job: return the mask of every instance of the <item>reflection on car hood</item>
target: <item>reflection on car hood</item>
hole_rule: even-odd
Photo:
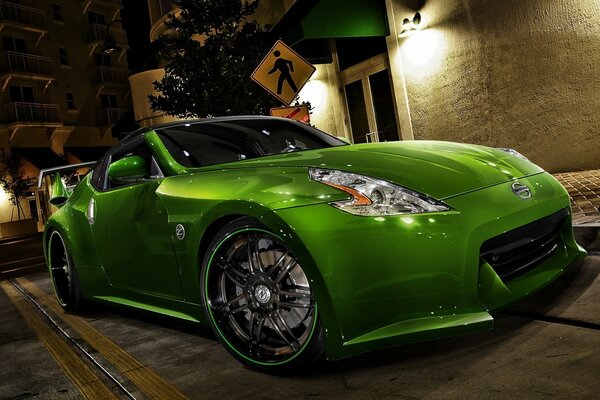
[[[446,198],[544,171],[544,170],[528,161],[499,150],[482,146],[436,141],[405,141],[380,143],[362,144],[296,152],[224,164],[207,169],[214,169],[272,167],[314,167],[334,169],[363,174],[393,182],[439,199]]]

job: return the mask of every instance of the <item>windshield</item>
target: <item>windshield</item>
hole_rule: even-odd
[[[198,167],[291,152],[346,145],[346,143],[321,131],[303,124],[283,120],[254,118],[248,119],[203,122],[192,124],[185,124],[161,129],[158,132],[169,152],[178,163],[186,167]]]

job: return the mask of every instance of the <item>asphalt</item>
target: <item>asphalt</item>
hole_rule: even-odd
[[[596,399],[600,387],[600,252],[594,249],[585,260],[573,266],[554,283],[526,300],[495,316],[495,327],[492,331],[431,342],[409,345],[362,355],[336,362],[323,362],[301,373],[277,376],[254,372],[240,365],[218,344],[212,334],[194,325],[163,317],[106,306],[98,306],[83,314],[69,314],[69,318],[47,305],[54,304],[51,285],[46,273],[28,273],[25,279],[3,280],[3,285],[13,282],[23,288],[39,288],[31,296],[71,339],[62,340],[98,375],[98,379],[120,398],[139,398],[248,399],[300,398],[347,399],[494,399],[521,398]],[[52,356],[4,290],[0,291],[0,398],[83,398],[81,390],[60,366],[62,355]],[[146,372],[146,386],[132,383],[138,371]],[[27,300],[36,315],[50,325],[47,318]],[[85,329],[77,328],[73,321],[83,321]],[[599,242],[595,239],[588,244],[595,247]],[[56,326],[53,331],[65,338]]]

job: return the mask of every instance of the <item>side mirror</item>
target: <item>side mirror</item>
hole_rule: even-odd
[[[53,178],[52,187],[52,191],[51,196],[48,202],[58,208],[60,208],[69,198],[70,194],[64,183],[61,178],[60,174],[57,172]]]
[[[113,182],[121,184],[134,183],[149,176],[149,169],[147,163],[142,157],[136,156],[128,156],[114,162],[108,167],[108,173],[109,179]]]

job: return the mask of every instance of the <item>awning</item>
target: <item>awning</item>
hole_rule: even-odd
[[[36,168],[41,169],[57,167],[69,164],[67,162],[51,149],[47,147],[33,147],[29,148],[13,147],[13,151],[14,151],[35,166]]]
[[[339,38],[387,36],[389,32],[386,9],[384,0],[297,0],[296,2],[273,28],[272,32],[281,37],[283,41],[291,46],[305,39]]]
[[[102,157],[111,147],[109,146],[92,146],[88,147],[65,147],[65,152],[66,150],[82,162],[87,162],[96,161]]]

